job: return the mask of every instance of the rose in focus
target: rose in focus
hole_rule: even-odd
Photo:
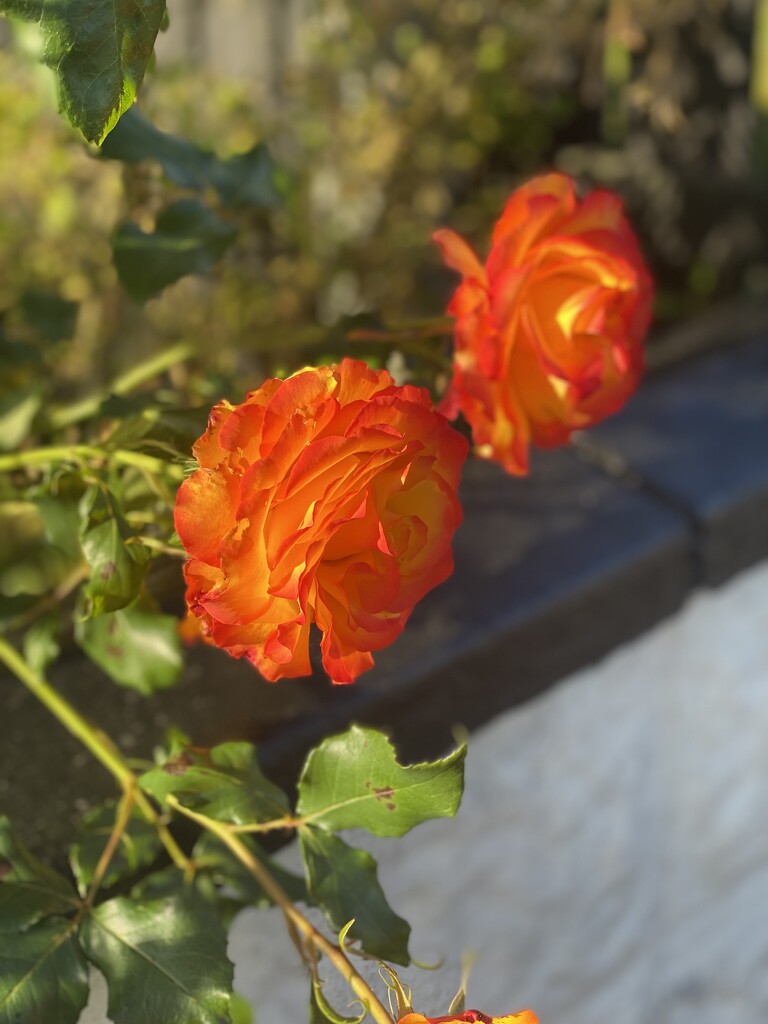
[[[491,1017],[476,1010],[468,1010],[461,1014],[429,1018],[417,1013],[410,1013],[399,1020],[398,1024],[453,1024],[493,1024],[539,1024],[536,1017],[529,1009],[500,1017]]]
[[[373,664],[372,653],[391,643],[401,632],[416,602],[452,572],[451,538],[462,517],[455,493],[468,444],[433,407],[427,391],[412,386],[398,387],[386,371],[373,371],[362,362],[346,359],[337,366],[306,369],[285,380],[271,378],[236,407],[225,401],[214,406],[207,430],[192,448],[200,466],[179,489],[175,513],[176,528],[190,559],[185,566],[188,605],[205,639],[237,657],[248,657],[268,680],[310,674],[309,637],[313,622],[322,630],[322,663],[334,683],[348,683]]]
[[[579,203],[571,179],[558,173],[532,180],[513,194],[494,230],[490,255],[484,267],[469,246],[451,230],[439,230],[433,237],[442,249],[446,263],[464,277],[447,311],[456,318],[454,376],[446,407],[456,414],[460,409],[471,426],[479,455],[499,461],[511,474],[527,473],[529,444],[547,448],[565,444],[574,430],[586,428],[618,410],[637,385],[643,366],[642,340],[651,318],[652,283],[618,197],[598,190]]]

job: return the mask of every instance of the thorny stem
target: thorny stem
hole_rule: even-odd
[[[73,736],[77,738],[115,778],[124,793],[135,791],[135,802],[147,821],[154,826],[163,845],[176,866],[188,874],[192,871],[192,863],[182,851],[169,831],[162,817],[144,794],[138,789],[136,777],[111,739],[103,732],[91,724],[52,686],[41,676],[34,672],[24,659],[4,638],[0,637],[0,659]]]
[[[231,826],[199,814],[180,804],[171,793],[166,798],[167,804],[216,836],[234,855],[249,872],[283,913],[289,925],[301,934],[314,948],[323,953],[347,982],[354,993],[367,1007],[377,1024],[392,1024],[392,1017],[365,980],[339,947],[327,939],[298,909],[262,862],[258,860],[238,837]]]

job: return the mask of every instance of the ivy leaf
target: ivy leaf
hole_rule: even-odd
[[[335,931],[339,931],[354,917],[355,922],[349,933],[351,938],[359,940],[364,951],[378,958],[403,965],[409,965],[408,942],[411,930],[409,924],[391,909],[378,882],[376,861],[369,853],[350,847],[339,838],[320,829],[304,827],[299,830],[300,846],[304,860],[309,892]]]
[[[272,901],[251,874],[221,843],[208,833],[204,833],[194,847],[193,859],[202,861],[214,882],[218,885],[234,891],[242,905],[264,907],[272,905]],[[288,871],[267,855],[260,845],[249,836],[240,834],[240,839],[253,855],[263,862],[271,874],[293,902],[313,903],[303,878]]]
[[[81,895],[85,895],[93,879],[94,872],[115,824],[116,804],[112,801],[90,811],[82,821],[77,838],[70,850],[70,864],[78,884]],[[107,889],[121,879],[152,863],[161,847],[155,827],[148,823],[140,812],[134,807],[127,827],[124,831],[102,881],[102,886]]]
[[[24,930],[50,915],[70,914],[77,906],[76,894],[68,880],[36,859],[16,835],[7,817],[0,817],[0,914],[0,932],[15,932]]]
[[[403,766],[396,761],[394,748],[383,734],[373,729],[353,726],[348,732],[325,740],[309,754],[299,782],[298,815],[333,831],[360,827],[380,836],[400,836],[418,824],[431,818],[452,817],[458,809],[463,789],[463,764],[467,749],[464,745],[445,758],[431,763]]]
[[[166,8],[166,0],[9,0],[0,0],[0,10],[28,21],[39,21],[43,32],[44,46],[43,62],[54,70],[57,77],[61,110],[69,120],[90,141],[100,143],[134,101],[138,87],[143,79]]]
[[[142,302],[156,295],[167,286],[189,274],[203,274],[211,270],[234,240],[237,232],[234,226],[223,221],[207,206],[195,200],[180,200],[165,209],[159,216],[153,233],[145,233],[137,225],[126,222],[119,227],[113,242],[114,262],[122,284],[133,298]]]
[[[268,821],[288,816],[289,806],[285,794],[264,776],[258,764],[255,746],[244,742],[228,742],[208,750],[200,748],[189,748],[169,760],[165,765],[151,770],[140,777],[138,784],[162,803],[171,792],[183,803],[214,819],[239,824]]]
[[[228,1024],[233,968],[226,955],[226,934],[210,906],[192,887],[184,887],[180,881],[178,891],[162,900],[140,901],[121,898],[110,900],[98,906],[82,924],[81,938],[87,957],[106,977],[109,990],[108,1016],[116,1024],[135,1024],[140,1021],[168,1024]]]
[[[146,696],[156,691],[170,687],[177,681],[183,666],[183,660],[178,632],[178,620],[174,617],[158,613],[141,604],[137,603],[121,610],[101,615],[76,624],[75,635],[77,642],[93,661],[117,683],[134,689]]]
[[[0,1021],[6,1024],[76,1024],[88,998],[87,964],[76,938],[74,922],[60,918],[49,918],[14,936],[12,942],[4,942],[0,951]]]

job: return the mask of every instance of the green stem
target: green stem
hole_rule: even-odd
[[[4,638],[0,637],[0,659],[75,738],[79,740],[114,777],[124,792],[135,790],[135,802],[148,821],[153,824],[163,845],[176,866],[188,873],[191,868],[191,863],[171,835],[161,817],[144,794],[138,789],[136,777],[126,763],[117,747],[107,735],[91,724],[52,686],[42,677],[36,674],[22,657]]]
[[[40,466],[50,465],[59,462],[84,462],[95,460],[101,463],[111,461],[118,465],[131,466],[153,474],[169,473],[181,480],[184,475],[183,467],[153,456],[125,449],[109,450],[87,445],[69,445],[44,447],[0,456],[0,473]]]
[[[187,559],[189,555],[183,549],[171,546],[155,538],[144,536],[129,537],[125,542],[126,545],[135,544],[140,544],[151,549],[167,556],[179,559]]]
[[[274,819],[264,822],[249,823],[241,825],[232,825],[231,827],[233,834],[260,833],[265,833],[273,831],[295,829],[305,823],[305,818],[298,817],[287,816],[282,818]]]
[[[195,352],[194,346],[187,342],[180,342],[158,353],[149,359],[115,378],[111,384],[71,405],[52,410],[48,418],[48,425],[53,429],[59,429],[71,425],[94,415],[98,410],[102,402],[111,394],[121,395],[126,394],[145,381],[159,375],[175,365],[192,357]]]
[[[170,793],[165,801],[176,810],[216,836],[234,855],[250,873],[273,901],[282,911],[289,925],[296,929],[306,940],[326,957],[347,982],[354,993],[367,1007],[377,1024],[392,1024],[392,1017],[375,993],[340,948],[325,937],[298,909],[261,861],[257,859],[234,832],[232,826],[207,817],[184,806]]]
[[[92,907],[107,871],[114,857],[121,839],[128,825],[137,793],[135,785],[125,790],[124,796],[119,805],[114,825],[109,837],[95,868],[85,902],[87,907]]]

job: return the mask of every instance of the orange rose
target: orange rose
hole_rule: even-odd
[[[335,683],[350,682],[374,663],[371,652],[385,647],[400,634],[416,602],[452,572],[451,537],[462,517],[455,493],[468,444],[433,407],[427,391],[412,386],[396,387],[388,373],[369,369],[364,363],[346,359],[338,366],[305,369],[285,381],[271,378],[236,407],[224,401],[214,406],[206,432],[192,448],[201,467],[181,485],[176,502],[175,525],[190,559],[185,566],[187,601],[207,640],[237,657],[246,656],[269,680],[310,674],[309,635],[312,622],[322,629],[322,664]]]
[[[539,1024],[536,1017],[529,1009],[501,1017],[490,1017],[477,1010],[469,1010],[459,1015],[429,1018],[417,1013],[410,1013],[399,1020],[398,1024],[451,1024],[455,1022],[463,1024]]]
[[[571,179],[559,173],[532,180],[513,194],[495,228],[490,256],[484,268],[463,239],[447,229],[434,233],[447,264],[464,276],[447,311],[456,317],[454,379],[447,405],[462,411],[471,426],[479,455],[497,460],[512,474],[527,473],[529,442],[545,448],[565,444],[574,430],[586,428],[619,409],[638,383],[643,363],[642,339],[651,318],[652,284],[635,238],[623,214],[619,198],[598,190],[579,203]]]

